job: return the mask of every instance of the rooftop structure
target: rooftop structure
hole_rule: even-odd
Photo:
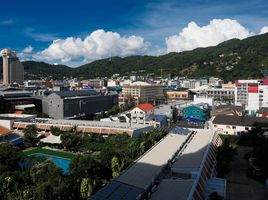
[[[184,142],[188,135],[173,134],[169,134],[145,154],[133,165],[120,176],[116,180],[145,190],[162,170],[170,159],[171,159],[176,152]]]
[[[188,130],[184,130],[180,132],[180,129],[175,129],[164,138],[147,152],[131,166],[127,169],[117,178],[111,182],[105,187],[95,194],[91,199],[105,200],[112,199],[150,199],[159,200],[165,199],[172,200],[201,199],[208,194],[203,193],[207,181],[215,176],[215,170],[214,168],[216,160],[215,155],[215,146],[220,145],[220,139],[217,134],[210,130],[198,130],[197,132]],[[209,193],[213,192],[213,187],[210,187]]]
[[[13,123],[13,128],[16,129],[20,129],[18,130],[24,129],[27,125],[32,124],[36,124],[37,128],[43,131],[50,131],[52,126],[60,128],[63,131],[69,131],[73,129],[75,127],[78,132],[89,133],[110,134],[115,134],[126,133],[131,137],[139,135],[142,132],[151,130],[153,127],[149,125],[137,124],[124,123],[114,122],[89,121],[83,120],[61,120],[41,119],[34,119],[26,121],[26,120],[21,121],[17,121]]]

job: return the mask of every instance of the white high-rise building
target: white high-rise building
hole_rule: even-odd
[[[9,49],[3,49],[1,52],[1,53],[3,60],[3,84],[5,85],[9,85],[15,83],[19,83],[17,84],[23,85],[24,77],[24,67],[16,55],[16,52],[12,51]]]
[[[245,108],[249,113],[250,114],[255,114],[257,110],[258,110],[262,107],[268,107],[268,78],[264,78],[263,80],[238,80],[236,81],[235,94],[235,105],[238,105],[245,106]]]

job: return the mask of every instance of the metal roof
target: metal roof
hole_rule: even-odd
[[[187,137],[186,135],[176,134],[169,134],[154,146],[128,169],[122,174],[117,178],[118,181],[144,189],[151,184],[153,179],[160,173],[163,168],[167,163],[169,159],[171,159],[184,142]]]
[[[56,94],[62,98],[69,97],[84,96],[98,95],[99,93],[97,91],[93,90],[79,90],[77,91],[55,91],[51,92],[51,94],[55,93]]]
[[[217,115],[214,119],[212,123],[215,124],[229,125],[240,126],[251,126],[249,127],[258,126],[262,126],[266,127],[268,126],[268,122],[267,118],[250,116],[242,116],[224,115]]]
[[[153,194],[150,199],[155,200],[161,200],[165,199],[170,200],[185,200],[187,199],[193,185],[194,180],[186,180],[178,179],[180,180],[165,179],[167,180],[162,180],[162,181],[157,188],[157,189]]]
[[[110,181],[105,187],[98,191],[95,195],[90,198],[90,200],[117,200],[121,199],[128,200],[133,200],[138,199],[139,195],[144,191],[140,189],[133,186],[128,185],[117,181]]]
[[[173,164],[172,166],[172,170],[175,169],[182,169],[183,171],[187,170],[191,171],[200,167],[202,159],[203,159],[204,153],[211,140],[211,139],[214,134],[214,132],[210,130],[198,130],[194,135],[194,137],[185,145],[185,149],[179,154],[176,160]]]

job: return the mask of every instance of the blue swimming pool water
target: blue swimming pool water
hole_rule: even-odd
[[[63,170],[63,174],[68,174],[69,170],[69,167],[71,160],[70,160],[63,158],[57,157],[50,155],[39,153],[38,153],[34,154],[34,155],[47,158],[52,160],[56,166],[62,169]]]

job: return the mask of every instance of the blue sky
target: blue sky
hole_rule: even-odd
[[[188,40],[184,36],[179,34],[190,22],[194,22],[199,28],[208,25],[212,19],[227,19],[236,20],[239,25],[248,30],[248,33],[242,33],[238,36],[231,36],[241,38],[248,36],[258,34],[261,28],[268,26],[268,2],[264,0],[255,0],[243,1],[227,0],[223,1],[215,0],[191,0],[183,1],[153,0],[155,1],[135,0],[130,1],[124,0],[95,1],[79,0],[74,1],[66,0],[53,0],[39,1],[29,0],[25,1],[17,0],[13,0],[11,5],[10,1],[1,1],[0,24],[0,48],[4,48],[8,47],[17,51],[23,59],[32,59],[43,60],[52,63],[62,63],[74,66],[97,59],[116,55],[123,56],[134,54],[148,54],[155,55],[171,51],[178,51],[189,50],[195,47],[207,45],[197,41],[193,46],[187,43],[182,47],[177,47],[181,41]],[[64,41],[68,37],[75,39],[79,38],[83,41],[88,36],[95,31],[100,29],[104,30],[97,38],[101,38],[105,37],[105,43],[112,41],[110,46],[105,46],[106,51],[99,48],[98,44],[95,49],[99,49],[100,53],[92,53],[90,45],[95,44],[95,36],[90,39],[91,43],[87,44],[83,52],[76,52],[75,55],[67,51],[70,44]],[[107,33],[109,31],[120,34],[120,39],[108,39],[111,37]],[[212,45],[225,39],[230,39],[222,35],[221,39],[212,42],[208,41],[208,45]],[[48,50],[44,52],[56,39],[61,39],[58,45],[53,46]],[[74,41],[75,46],[74,51],[78,51],[77,48],[81,46],[79,41]],[[58,57],[48,58],[54,51],[58,52]],[[198,29],[191,29],[197,34],[196,37],[199,37]],[[60,51],[65,51],[59,53],[56,48],[60,48]],[[128,38],[135,35],[136,38]],[[120,45],[115,45],[115,43],[120,43]],[[28,46],[28,51],[24,49]],[[117,47],[113,50],[114,45]],[[123,37],[123,45],[121,43]],[[167,42],[167,38],[171,39]],[[64,44],[64,48],[60,45]]]

